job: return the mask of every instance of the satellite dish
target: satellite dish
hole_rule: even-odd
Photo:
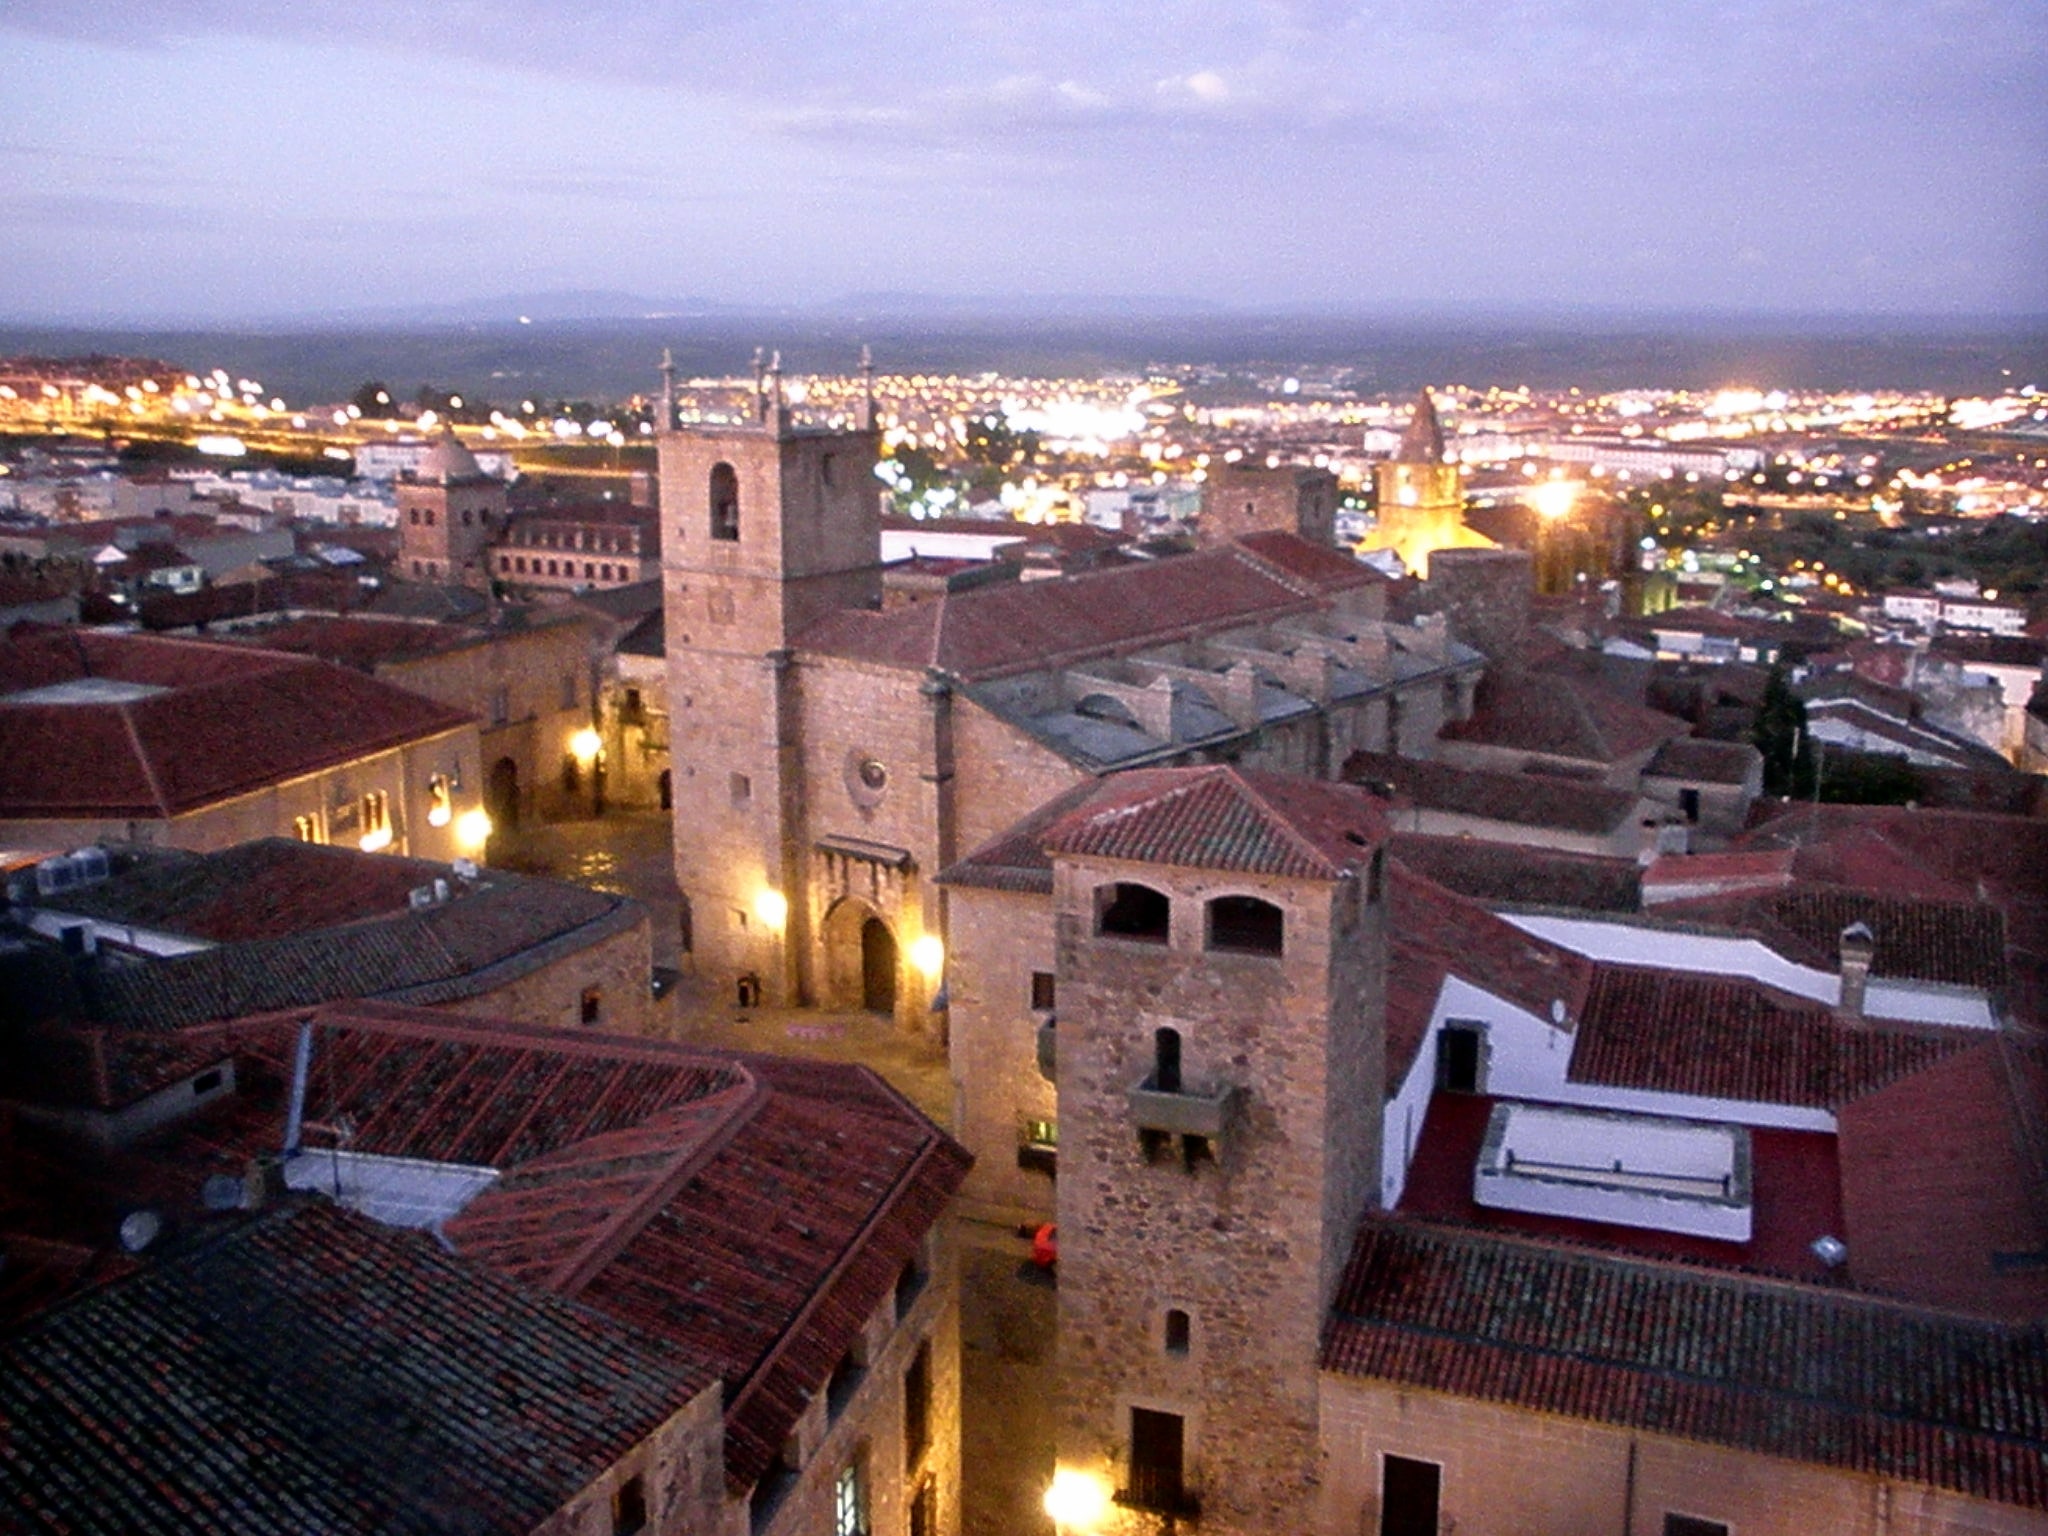
[[[239,1209],[243,1201],[244,1189],[242,1180],[232,1175],[217,1173],[205,1179],[201,1192],[201,1201],[205,1210],[212,1212],[224,1212]]]
[[[1550,1010],[1551,1021],[1555,1026],[1562,1027],[1567,1021],[1567,1009],[1563,999],[1553,999]]]
[[[154,1211],[141,1210],[132,1213],[123,1219],[117,1232],[122,1249],[130,1253],[139,1253],[148,1247],[162,1231],[162,1220]]]

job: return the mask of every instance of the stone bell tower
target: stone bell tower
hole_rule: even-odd
[[[790,644],[807,625],[836,609],[880,606],[880,499],[873,471],[878,450],[871,406],[852,429],[797,426],[784,398],[778,361],[757,373],[750,420],[734,426],[676,429],[669,385],[657,425],[676,860],[697,971],[738,999],[743,980],[752,999],[772,1004],[797,1001],[797,958],[808,938],[801,886],[806,851],[797,845],[802,824],[801,719]]]
[[[1464,525],[1462,475],[1448,453],[1435,404],[1427,389],[1421,390],[1395,456],[1376,466],[1377,528],[1362,547],[1394,550],[1411,573],[1427,578],[1431,552],[1451,548],[1492,548],[1492,542]]]
[[[1213,766],[1123,774],[1051,829],[1060,1013],[1055,1045],[1059,1136],[1058,1473],[1112,1497],[1108,1531],[1159,1531],[1165,1517],[1199,1516],[1203,1532],[1294,1533],[1304,1529],[1319,1481],[1318,1364],[1321,1329],[1361,1213],[1376,1195],[1381,1155],[1387,936],[1384,814],[1370,794],[1337,785]]]

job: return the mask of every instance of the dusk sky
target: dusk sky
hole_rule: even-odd
[[[1157,0],[1150,4],[871,0],[842,4],[357,0],[318,6],[217,0],[9,0],[0,13],[0,215],[8,232],[0,316],[234,320],[578,288],[745,304],[810,304],[877,290],[944,295],[1107,295],[1383,311],[1526,306],[1990,315],[2048,312],[2048,4],[2041,0],[1774,0],[1700,4],[1633,0],[1389,0],[1371,5]]]

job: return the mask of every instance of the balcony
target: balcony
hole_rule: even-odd
[[[1197,1137],[1213,1142],[1223,1139],[1235,1119],[1246,1091],[1238,1087],[1202,1090],[1184,1088],[1171,1092],[1155,1087],[1156,1078],[1152,1077],[1126,1091],[1131,1123],[1139,1132],[1165,1136]]]

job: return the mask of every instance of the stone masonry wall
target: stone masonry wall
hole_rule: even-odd
[[[1055,971],[1050,898],[1040,894],[956,887],[948,895],[953,957],[949,970],[951,1057],[956,1088],[956,1134],[976,1158],[961,1195],[963,1201],[1050,1220],[1054,1213],[1054,1179],[1045,1172],[1019,1167],[1017,1155],[1025,1119],[1057,1120],[1056,1088],[1039,1071],[1036,1049],[1037,1027],[1047,1015],[1032,1010],[1032,973]]]

